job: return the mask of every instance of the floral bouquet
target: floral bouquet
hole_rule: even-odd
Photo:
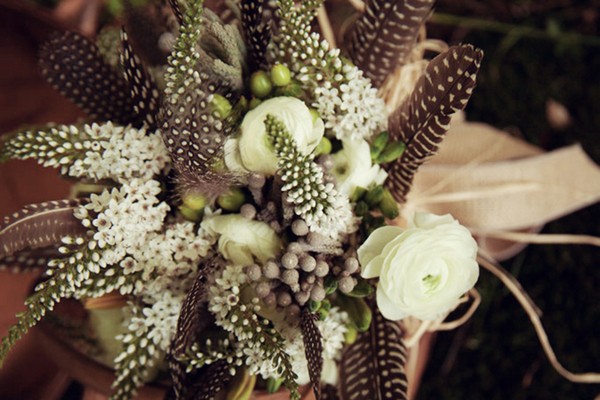
[[[468,44],[451,47],[417,70],[417,78],[398,88],[397,72],[414,60],[419,31],[432,6],[432,0],[391,1],[371,0],[345,33],[343,52],[312,29],[321,1],[243,0],[218,15],[198,0],[172,1],[131,19],[123,30],[105,29],[94,42],[72,31],[55,35],[41,50],[40,63],[46,80],[85,111],[90,120],[79,124],[51,126],[15,133],[1,143],[0,160],[33,158],[79,181],[77,198],[31,205],[4,220],[0,227],[0,258],[6,264],[48,267],[1,347],[2,360],[15,342],[66,297],[88,302],[117,297],[123,307],[123,323],[113,328],[120,345],[113,363],[116,374],[113,399],[130,399],[141,385],[168,371],[175,398],[212,399],[225,393],[228,399],[248,399],[256,387],[276,393],[283,385],[293,400],[301,397],[300,385],[311,385],[316,399],[407,398],[407,352],[403,339],[410,321],[441,320],[462,301],[478,279],[477,244],[468,230],[450,215],[409,214],[403,208],[418,167],[439,149],[453,114],[466,107],[483,54]],[[396,92],[386,103],[377,89],[392,86]]]

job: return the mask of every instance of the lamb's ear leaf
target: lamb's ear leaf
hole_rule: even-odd
[[[452,115],[457,112],[464,109],[476,84],[476,77],[484,53],[470,45],[458,45],[450,48],[433,59],[428,65],[424,73],[417,82],[413,92],[403,104],[390,115],[388,129],[392,139],[402,141],[407,145],[401,157],[388,168],[389,177],[387,183],[393,196],[398,202],[403,203],[410,189],[414,175],[420,165],[437,152],[439,145],[447,132]]]
[[[18,212],[4,218],[0,226],[0,260],[14,255],[23,250],[41,248],[57,244],[64,236],[80,236],[85,234],[86,230],[81,223],[73,214],[74,210],[87,201],[86,199],[53,201],[29,205]]]
[[[39,64],[43,75],[49,83],[63,95],[73,102],[95,121],[110,121],[125,125],[132,123],[133,107],[127,84],[117,71],[105,61],[96,44],[80,34],[72,32],[56,33],[41,47]]]
[[[302,313],[300,326],[305,347],[305,352],[308,365],[308,369],[310,378],[316,399],[321,400],[321,375],[323,367],[323,347],[321,334],[316,323],[318,316],[307,309],[305,309]]]
[[[435,0],[366,0],[364,13],[360,16],[346,36],[351,59],[371,80],[375,86],[380,86],[383,82],[397,67],[405,64],[415,45],[420,28],[429,14]]]
[[[339,389],[342,400],[362,400],[367,398],[375,400],[393,399],[398,400],[407,400],[407,382],[405,372],[407,352],[402,340],[402,331],[397,322],[386,320],[376,307],[372,307],[373,311],[373,320],[368,331],[361,334],[355,342],[345,347],[342,353],[342,358],[340,364],[340,374]]]

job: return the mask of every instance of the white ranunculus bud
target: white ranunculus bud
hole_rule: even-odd
[[[218,242],[219,252],[228,260],[238,265],[250,265],[254,263],[254,258],[263,263],[277,254],[282,248],[282,242],[275,232],[266,223],[245,218],[237,214],[231,214],[227,215],[215,215],[205,218],[201,225],[202,229],[208,233],[219,237]]]
[[[382,184],[387,177],[387,173],[378,164],[372,165],[370,149],[369,143],[362,139],[347,139],[342,141],[343,149],[333,155],[334,167],[332,171],[338,183],[338,190],[347,196],[351,196],[357,187],[367,188],[373,184],[378,185]]]
[[[249,171],[261,173],[267,175],[273,175],[277,170],[277,159],[267,134],[264,122],[267,115],[271,114],[281,120],[295,141],[297,147],[304,154],[310,154],[319,143],[324,133],[324,122],[319,118],[314,119],[309,109],[304,102],[296,98],[290,97],[274,97],[263,102],[245,115],[240,128],[241,132],[239,138],[229,140],[225,147],[226,152],[225,161],[228,168],[233,171]]]
[[[460,297],[474,286],[479,276],[479,269],[476,259],[478,246],[468,229],[461,225],[449,214],[441,216],[427,213],[416,213],[406,229],[393,226],[382,227],[374,231],[357,251],[362,268],[361,275],[366,279],[380,277],[377,289],[377,305],[384,316],[391,320],[399,320],[410,315],[422,320],[434,320],[452,309]]]

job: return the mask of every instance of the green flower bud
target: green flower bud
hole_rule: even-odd
[[[308,303],[309,308],[310,312],[314,313],[315,312],[319,310],[321,306],[321,302],[319,301],[310,300]]]
[[[357,186],[354,191],[350,197],[350,201],[355,203],[361,199],[364,195],[366,193],[366,189],[362,187]]]
[[[231,189],[226,193],[218,197],[217,200],[218,205],[225,210],[234,212],[239,210],[246,200],[244,193],[239,189]]]
[[[327,296],[333,293],[337,290],[338,285],[337,280],[334,276],[327,276],[325,279],[324,284],[324,288]]]
[[[388,133],[384,131],[379,134],[373,141],[370,146],[372,160],[376,160],[379,156],[387,144],[389,139],[389,135]]]
[[[319,308],[316,313],[321,321],[325,320],[327,317],[330,311],[323,308]]]
[[[356,340],[358,336],[358,331],[351,325],[347,327],[347,331],[344,335],[346,344],[349,345],[353,344]]]
[[[276,87],[275,92],[277,96],[284,96],[289,97],[302,98],[304,94],[302,87],[296,82],[292,81],[288,85],[281,87]]]
[[[314,151],[314,153],[316,156],[324,154],[330,154],[331,152],[332,146],[331,142],[327,137],[323,136],[321,140],[317,146]]]
[[[324,310],[328,311],[330,310],[332,306],[330,301],[328,299],[324,299],[321,303],[321,307],[320,310]]]
[[[360,332],[364,332],[368,330],[372,320],[372,311],[365,301],[361,298],[350,297],[340,294],[339,293],[337,301],[342,309],[348,313],[352,326]]]
[[[277,64],[272,67],[271,72],[271,80],[275,85],[280,87],[288,85],[291,81],[291,73],[289,69],[285,65]]]
[[[259,98],[264,98],[268,96],[271,92],[273,87],[272,83],[268,75],[265,71],[258,71],[251,75],[250,82],[250,87],[252,94]]]
[[[355,210],[356,215],[360,217],[362,217],[366,216],[369,212],[369,208],[368,204],[364,201],[358,201],[360,202],[356,203]]]
[[[183,203],[180,207],[179,205],[179,211],[184,218],[189,221],[194,222],[198,222],[202,220],[203,214],[203,209],[193,209],[189,207],[184,204]]]
[[[399,214],[399,209],[398,205],[396,201],[389,190],[385,189],[382,199],[378,206],[384,216],[389,219],[395,219]]]
[[[366,297],[372,294],[374,290],[373,286],[368,283],[365,279],[359,278],[357,284],[351,292],[346,295],[348,296],[360,298]]]
[[[255,108],[262,103],[262,100],[259,99],[255,97],[253,97],[250,102],[249,105],[249,109],[251,109],[251,110]]]
[[[376,207],[381,201],[383,197],[384,189],[382,186],[376,186],[367,192],[364,199],[367,204],[372,208]]]
[[[211,104],[214,110],[218,115],[219,118],[224,119],[230,115],[232,111],[232,106],[230,102],[224,97],[218,94],[214,94],[211,101]]]
[[[202,210],[207,204],[207,200],[203,195],[199,194],[188,194],[183,197],[183,204],[187,207],[193,210]]]
[[[406,147],[405,143],[401,141],[396,141],[388,144],[380,155],[377,159],[378,163],[388,163],[396,160],[401,157]]]

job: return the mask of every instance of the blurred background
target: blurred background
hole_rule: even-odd
[[[494,0],[482,1],[460,0],[438,0],[435,12],[428,26],[428,36],[443,39],[451,44],[470,43],[484,50],[485,56],[478,78],[478,84],[467,108],[468,120],[484,121],[548,150],[579,142],[594,161],[600,164],[600,1],[554,0]],[[547,361],[528,318],[513,297],[496,278],[483,270],[477,287],[484,300],[472,319],[457,331],[439,333],[420,391],[419,399],[593,399],[600,395],[600,385],[573,384],[559,376]],[[598,371],[600,367],[600,249],[589,246],[550,246],[532,245],[519,255],[502,263],[520,282],[544,313],[542,320],[558,358],[566,368],[576,372]],[[600,205],[595,205],[546,225],[542,232],[600,235]]]
[[[468,120],[486,122],[548,150],[579,142],[590,157],[600,164],[600,0],[579,1],[575,0],[438,0],[435,13],[428,24],[428,37],[446,40],[449,44],[470,43],[486,51],[477,87],[467,109]],[[557,374],[547,361],[528,318],[516,301],[497,279],[483,270],[478,286],[483,301],[475,315],[468,323],[455,331],[438,333],[418,399],[593,399],[600,395],[600,385],[572,384]],[[520,282],[544,313],[542,320],[559,360],[573,372],[599,371],[600,365],[600,249],[587,246],[547,246],[535,245],[503,264]],[[12,83],[8,79],[0,80],[1,132],[12,130],[23,120],[34,122],[30,117],[36,115],[44,122],[45,112],[62,110],[58,122],[67,122],[78,116],[78,111],[49,92],[49,87],[35,79],[35,40],[55,27],[51,21],[42,27],[37,19],[15,19],[13,14],[3,13],[2,25],[5,33],[0,41],[2,71],[17,64],[25,79],[31,80],[32,92],[19,100],[8,96]],[[43,172],[30,165],[25,168],[3,166],[0,172],[3,185],[0,206],[4,214],[26,203],[48,199],[47,193],[55,191],[58,198],[67,188],[59,185],[54,174],[45,173],[42,185],[35,193],[28,191],[27,179],[42,176]],[[57,8],[58,0],[0,0],[0,8],[5,3],[21,7],[33,2],[53,10],[61,16],[61,23],[93,32],[97,25],[88,22],[91,15],[102,24],[122,12],[122,0],[106,0],[104,9],[96,9],[94,1],[65,1]],[[547,225],[542,232],[600,235],[600,204],[585,209]],[[26,31],[27,44],[16,44],[6,32]],[[70,3],[87,4],[84,10],[64,6]],[[73,387],[64,398],[76,398],[78,390]]]

